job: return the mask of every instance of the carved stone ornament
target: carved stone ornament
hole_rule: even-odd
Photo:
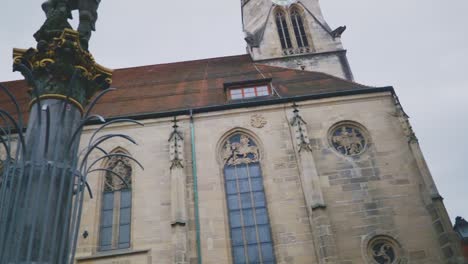
[[[368,247],[368,257],[373,263],[378,264],[394,264],[401,263],[399,255],[399,247],[397,242],[393,239],[389,237],[385,236],[377,236],[370,241]]]
[[[132,172],[131,162],[128,158],[120,156],[113,156],[110,160],[108,164],[107,170],[111,170],[106,172],[105,181],[104,191],[107,192],[119,191],[125,189],[130,189],[132,184],[132,178],[131,180]]]
[[[184,168],[183,161],[184,163],[184,139],[181,132],[178,129],[177,120],[178,119],[174,118],[173,132],[170,134],[169,141],[169,150],[170,160],[171,164],[170,169],[179,168]]]
[[[265,117],[259,114],[254,114],[251,118],[251,125],[256,128],[263,128],[267,123]]]
[[[340,125],[333,129],[330,140],[333,147],[339,152],[344,155],[348,156],[352,156],[361,154],[365,149],[367,144],[367,140],[359,128],[356,126],[348,124]]]
[[[312,151],[312,149],[308,135],[306,123],[302,117],[300,116],[299,111],[296,104],[293,105],[294,111],[293,110],[294,116],[290,124],[293,128],[295,133],[296,143],[298,147],[298,151],[300,152],[303,150],[308,151]]]
[[[222,152],[224,163],[227,165],[237,165],[241,164],[259,162],[259,149],[255,144],[247,135],[238,134],[229,138],[224,144],[223,153]]]

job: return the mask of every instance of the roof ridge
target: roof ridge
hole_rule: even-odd
[[[265,67],[276,68],[281,69],[294,71],[300,73],[320,74],[333,79],[346,82],[350,84],[356,85],[369,88],[378,88],[381,86],[372,86],[363,84],[353,81],[352,81],[342,78],[323,72],[316,71],[302,70],[289,68],[259,63],[252,62],[252,64],[261,65],[259,66]]]
[[[221,56],[209,58],[202,59],[198,59],[182,61],[171,62],[156,64],[152,64],[129,67],[121,68],[114,69],[114,71],[118,71],[132,69],[144,68],[157,66],[161,66],[174,65],[188,63],[201,62],[210,61],[218,59],[230,58],[241,57],[250,57],[249,54],[239,54],[237,55]]]

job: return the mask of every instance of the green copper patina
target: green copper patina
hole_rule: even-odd
[[[88,43],[91,35],[91,31],[95,30],[95,25],[97,18],[97,10],[100,0],[50,0],[41,5],[46,14],[46,21],[34,35],[37,42],[37,48],[24,49],[14,49],[14,70],[19,71],[24,75],[30,86],[35,88],[31,94],[33,102],[38,98],[70,98],[79,108],[83,109],[90,99],[98,90],[108,88],[111,83],[112,71],[101,66],[95,62],[93,57],[88,51]],[[73,30],[68,21],[71,16],[71,10],[79,9],[80,19],[78,31]]]

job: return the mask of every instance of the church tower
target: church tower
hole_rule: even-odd
[[[343,26],[335,29],[330,28],[324,18],[319,5],[319,0],[242,0],[242,17],[243,29],[246,35],[247,49],[253,60],[259,63],[275,66],[321,72],[349,80],[354,80],[346,55],[346,51],[341,44],[341,35],[347,27]]]

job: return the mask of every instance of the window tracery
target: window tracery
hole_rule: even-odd
[[[352,123],[346,123],[341,123],[332,127],[329,137],[330,139],[330,143],[334,148],[338,152],[346,156],[354,156],[363,153],[367,146],[367,142],[368,140],[364,133],[362,128]]]
[[[394,264],[399,263],[400,259],[400,249],[397,241],[390,237],[386,236],[377,236],[369,241],[368,248],[368,257],[373,264]]]

